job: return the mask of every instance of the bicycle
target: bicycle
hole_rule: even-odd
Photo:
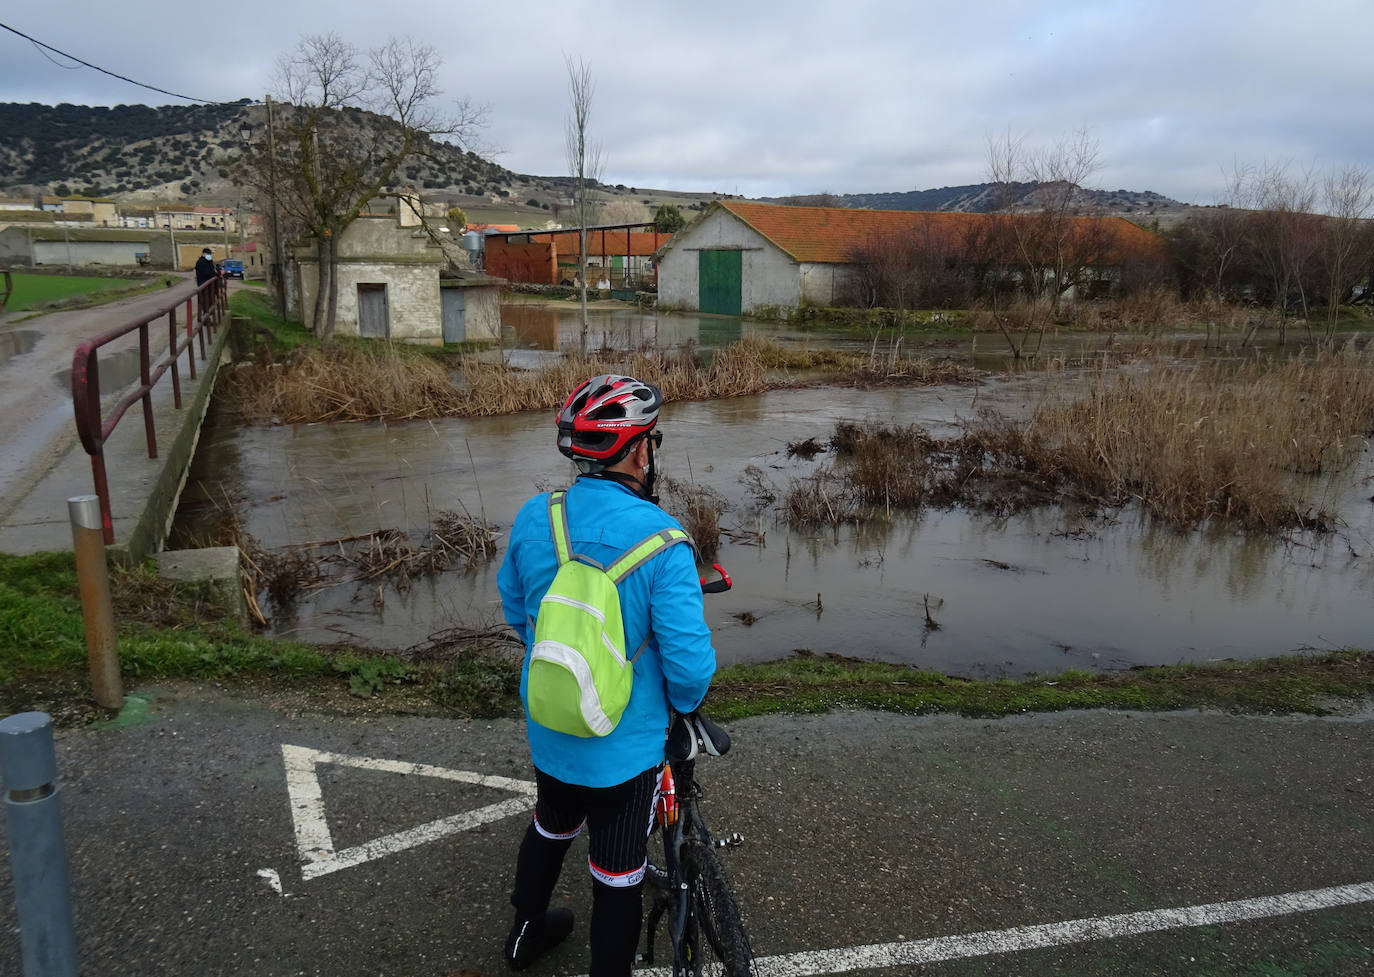
[[[740,845],[744,839],[737,833],[716,841],[703,818],[699,805],[704,793],[694,774],[697,755],[725,756],[731,746],[728,734],[698,711],[686,715],[674,713],[668,736],[666,755],[674,793],[655,797],[655,833],[661,837],[663,848],[662,866],[650,862],[646,869],[646,881],[657,893],[646,923],[646,946],[641,961],[653,965],[655,933],[664,916],[668,915],[668,934],[673,953],[673,977],[699,977],[716,974],[725,977],[754,977],[753,956],[737,904],[715,850]],[[714,593],[730,589],[731,580],[719,564],[714,565],[722,579],[702,584],[703,592]]]

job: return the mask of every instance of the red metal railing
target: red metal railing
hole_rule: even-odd
[[[207,355],[206,335],[210,335],[212,347],[214,334],[228,308],[226,279],[218,275],[185,297],[147,316],[111,330],[79,345],[74,354],[71,380],[76,427],[83,447],[91,459],[95,491],[99,499],[105,544],[114,543],[109,494],[103,449],[111,434],[130,407],[141,399],[149,459],[158,457],[151,390],[170,368],[175,408],[182,408],[179,358],[187,352],[190,380],[196,380],[196,345],[203,363]],[[137,331],[139,337],[140,382],[114,404],[107,417],[102,417],[98,356],[100,349]],[[155,364],[149,325],[165,316],[167,320],[167,350]],[[184,305],[185,312],[180,329],[176,314]]]

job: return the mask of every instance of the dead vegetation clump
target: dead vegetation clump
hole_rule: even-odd
[[[415,351],[400,351],[387,343],[373,346],[352,345],[300,348],[282,362],[243,364],[225,373],[222,392],[240,415],[251,422],[284,424],[385,419],[395,420],[449,416],[458,412],[463,398],[451,382],[448,370],[441,362]]]
[[[660,387],[668,401],[716,399],[756,394],[797,383],[786,371],[793,369],[821,369],[835,382],[876,383],[923,383],[968,382],[974,371],[948,362],[932,362],[904,356],[878,365],[845,352],[790,350],[773,341],[749,336],[706,357],[692,344],[670,349],[645,349],[629,354],[608,352],[569,355],[534,371],[468,356],[452,369],[442,360],[396,344],[344,344],[298,350],[282,362],[268,361],[240,364],[224,375],[222,393],[235,412],[251,423],[298,423],[500,415],[533,409],[556,410],[576,386],[590,376],[611,373],[629,374]]]
[[[1323,487],[1318,478],[1344,468],[1374,432],[1374,347],[1345,347],[1277,363],[1257,360],[1238,367],[1221,364],[1155,368],[1141,374],[1097,372],[1086,396],[1073,400],[1051,396],[1025,422],[985,412],[957,438],[935,439],[921,428],[840,422],[830,443],[846,464],[841,470],[825,468],[791,486],[783,508],[789,521],[800,526],[865,520],[895,507],[967,505],[1004,514],[1047,503],[1069,501],[1101,508],[1137,504],[1153,517],[1183,528],[1215,520],[1248,529],[1279,531],[1294,528],[1329,530],[1337,517],[1313,500]]]
[[[702,560],[709,562],[718,554],[722,530],[718,518],[728,507],[723,497],[710,487],[669,478],[664,478],[663,485],[668,497],[666,509],[678,519],[693,541]]]
[[[1255,529],[1328,528],[1335,517],[1312,502],[1312,477],[1340,470],[1360,448],[1351,438],[1374,432],[1374,346],[1361,351],[1349,346],[1294,358],[1276,366],[1268,361],[1252,361],[1237,369],[1215,364],[1154,370],[1142,375],[1097,375],[1088,396],[1073,403],[1043,406],[1023,425],[987,420],[974,429],[986,442],[1030,468],[1055,474],[1085,496],[1115,505],[1135,500],[1154,516],[1184,527],[1217,518]]]
[[[878,424],[862,426],[840,421],[831,443],[836,452],[849,460],[848,477],[859,502],[889,510],[893,507],[915,508],[921,505],[925,495],[930,471],[927,455],[935,443],[926,431],[917,425],[894,427]]]
[[[782,514],[789,525],[801,528],[823,526],[834,527],[859,520],[862,514],[853,489],[847,480],[829,466],[821,466],[810,476],[793,482],[783,497]]]

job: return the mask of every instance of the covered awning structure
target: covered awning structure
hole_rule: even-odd
[[[487,273],[516,282],[555,284],[575,282],[579,261],[581,227],[485,234],[485,269]],[[671,238],[673,234],[658,231],[653,222],[601,225],[585,228],[590,285],[603,276],[614,290],[637,288],[656,281],[656,268],[653,257],[657,250]]]

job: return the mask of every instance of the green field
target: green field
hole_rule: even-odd
[[[98,292],[136,287],[140,282],[126,278],[114,278],[44,275],[12,273],[13,292],[5,306],[6,311],[25,311],[47,302]],[[3,279],[0,279],[0,289],[3,289]]]

